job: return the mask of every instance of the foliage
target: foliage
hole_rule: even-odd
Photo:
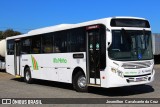
[[[0,31],[0,40],[3,39],[2,33],[4,32]]]
[[[19,35],[22,33],[18,31],[14,31],[13,29],[8,29],[4,31],[0,31],[0,39],[4,39],[8,37]]]

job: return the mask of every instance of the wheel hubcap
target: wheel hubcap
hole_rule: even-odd
[[[80,77],[78,80],[78,86],[81,88],[85,88],[86,86],[86,78],[84,77]]]
[[[30,77],[29,72],[26,72],[26,80],[29,81]]]

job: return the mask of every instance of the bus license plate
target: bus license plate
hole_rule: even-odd
[[[136,78],[136,81],[144,81],[144,78],[142,77],[140,78]]]

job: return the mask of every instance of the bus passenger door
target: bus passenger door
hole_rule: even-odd
[[[15,40],[15,44],[14,49],[15,53],[14,51],[14,71],[16,76],[20,76],[20,48],[21,44],[20,46],[20,40],[18,39],[19,40]]]
[[[87,45],[88,43],[87,47],[88,45],[87,50],[87,58],[88,56],[87,64],[88,70],[86,70],[90,73],[88,73],[89,77],[88,76],[89,81],[88,79],[89,84],[98,85],[100,85],[100,39],[99,28],[95,28],[97,29],[87,29],[87,43],[88,41]]]

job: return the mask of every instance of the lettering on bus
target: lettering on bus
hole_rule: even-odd
[[[53,58],[53,63],[67,63],[67,59],[63,58]]]
[[[125,72],[125,75],[137,75],[137,72],[129,71],[131,72]]]

